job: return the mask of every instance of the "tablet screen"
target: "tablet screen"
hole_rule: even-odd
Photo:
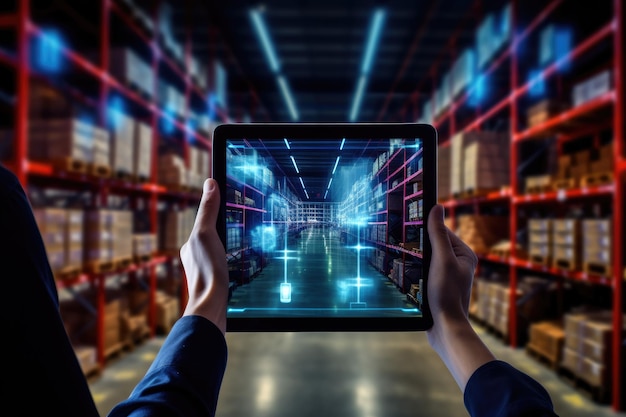
[[[415,138],[356,139],[352,138],[299,139],[283,137],[275,139],[226,139],[226,246],[232,293],[228,308],[228,318],[282,318],[421,317],[424,285],[422,256],[424,247],[423,162],[422,140]]]

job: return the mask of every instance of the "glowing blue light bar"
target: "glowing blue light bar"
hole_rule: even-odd
[[[530,71],[528,77],[528,83],[530,83],[528,93],[530,96],[537,97],[544,96],[546,92],[545,78],[543,72],[540,70],[536,69]]]
[[[305,194],[307,199],[311,199],[310,198],[306,189],[304,189]]]
[[[331,176],[329,183],[327,187],[327,190],[329,190],[333,181],[333,179]]]
[[[344,138],[343,137],[340,147],[340,151],[343,150],[345,143],[346,139]]]
[[[52,73],[57,73],[61,71],[63,67],[63,55],[64,41],[60,34],[54,30],[45,30],[36,38],[34,47],[35,51],[34,57],[35,59],[35,65],[38,69]]]
[[[299,173],[299,170],[297,166],[296,162],[293,156],[290,156],[290,160],[291,159],[293,164],[296,171],[296,173],[300,174]]]
[[[300,118],[294,101],[284,76],[280,75],[278,79],[279,86],[284,99],[286,101],[292,120],[296,121]]]
[[[366,51],[362,65],[361,70],[361,74],[366,74],[370,71],[372,64],[373,57],[379,40],[385,15],[385,11],[382,9],[377,9],[374,13],[373,19],[370,28],[367,44]]]
[[[271,40],[267,28],[259,10],[253,10],[250,11],[250,17],[253,23],[254,27],[263,47],[265,54],[270,66],[271,70],[276,73],[280,70],[280,65]]]
[[[284,141],[287,148],[288,149],[290,150],[291,149],[288,141],[285,137],[284,140]]]
[[[302,177],[299,177],[299,179],[303,189],[304,190],[306,191],[305,185],[304,185]]]
[[[332,175],[334,175],[338,165],[340,158],[340,156],[337,157],[331,176]],[[332,179],[331,180],[332,182]]]
[[[107,121],[109,126],[115,130],[120,128],[125,112],[125,104],[123,100],[118,96],[113,96],[109,98],[107,106]]]
[[[357,88],[352,106],[350,114],[350,121],[355,121],[360,107],[365,86],[366,80],[365,74],[360,76],[358,83]]]
[[[327,189],[324,196],[324,199],[326,199],[328,194],[329,190]]]

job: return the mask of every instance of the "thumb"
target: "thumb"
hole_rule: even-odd
[[[440,205],[434,205],[428,216],[428,233],[430,242],[433,249],[433,255],[441,256],[445,256],[453,253],[452,245],[448,234],[448,230],[444,223],[444,208]]]
[[[203,187],[203,193],[194,225],[194,229],[201,230],[206,230],[208,227],[215,228],[220,206],[220,195],[217,182],[214,179],[210,178],[205,180]]]

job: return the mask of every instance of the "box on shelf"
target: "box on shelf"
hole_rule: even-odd
[[[115,210],[110,212],[113,218],[112,229],[112,257],[114,261],[129,260],[132,258],[133,249],[132,247],[133,215],[132,211],[126,210]]]
[[[188,187],[188,173],[183,157],[174,153],[167,153],[167,154],[159,156],[158,176],[159,182],[163,185],[173,187]]]
[[[98,370],[99,366],[97,360],[97,352],[95,346],[83,345],[79,345],[77,346],[73,346],[74,351],[79,363],[81,369],[83,373],[83,375],[88,376],[92,374]]]
[[[612,269],[612,224],[611,219],[584,219],[582,222],[582,237],[584,244],[582,255],[583,270],[588,273],[610,276]]]
[[[169,211],[163,214],[163,227],[159,228],[159,233],[160,245],[163,251],[178,253],[181,247],[187,240],[192,229],[195,218],[196,210],[192,208],[179,211]]]
[[[161,291],[157,291],[155,299],[157,312],[156,323],[157,328],[164,333],[168,333],[176,321],[180,316],[180,307],[178,299]]]
[[[34,208],[33,213],[41,235],[52,271],[58,271],[63,269],[66,263],[65,237],[67,225],[67,210],[58,208]]]
[[[579,219],[553,219],[553,235],[552,239],[553,247],[553,266],[556,268],[573,271],[580,269],[581,230],[581,224]]]
[[[141,122],[136,122],[135,126],[133,146],[133,175],[136,181],[147,182],[151,176],[151,167],[153,143],[153,134],[151,125]]]
[[[135,89],[147,97],[153,97],[154,79],[154,74],[150,64],[137,53],[130,48],[126,47],[117,47],[111,49],[110,68],[112,75],[125,84]]]
[[[94,209],[86,211],[85,216],[85,230],[84,239],[85,243],[84,252],[84,260],[86,264],[91,264],[96,266],[113,261],[113,226],[114,216],[112,211],[107,209]]]
[[[529,334],[529,340],[527,345],[527,349],[549,360],[553,366],[559,365],[562,361],[562,357],[565,340],[565,333],[563,325],[560,321],[540,321],[530,325]]]
[[[572,90],[572,101],[574,106],[579,106],[585,103],[601,96],[612,90],[612,71],[607,69],[599,72],[596,74],[576,84]]]
[[[527,113],[527,123],[530,128],[545,122],[568,108],[568,104],[554,99],[546,98],[528,108]]]
[[[93,125],[75,118],[57,118],[55,119],[35,119],[30,121],[29,128],[29,158],[34,160],[43,161],[56,161],[69,159],[84,164],[93,162],[93,141],[94,127]]]
[[[552,177],[549,175],[533,175],[525,178],[525,192],[531,194],[535,194],[544,192],[549,191],[552,187]]]
[[[473,215],[468,214],[457,216],[458,225],[457,234],[476,254],[487,254],[492,246],[496,243],[508,237],[508,218],[505,216],[479,215]]]
[[[83,264],[84,230],[84,211],[79,209],[67,210],[67,220],[65,228],[65,268],[72,268],[78,270],[82,269]]]
[[[112,170],[115,177],[127,178],[131,176],[133,172],[135,133],[135,120],[123,113],[118,111],[113,118],[113,129],[111,133],[111,141],[110,164]]]
[[[157,235],[150,233],[143,233],[141,234],[133,234],[132,238],[132,242],[133,247],[132,251],[133,255],[136,259],[143,259],[147,258],[156,252],[158,248],[157,243]]]
[[[437,196],[440,201],[449,199],[451,196],[451,146],[440,146],[438,147],[437,174]]]

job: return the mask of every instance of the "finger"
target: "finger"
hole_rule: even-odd
[[[455,234],[451,231],[448,230],[449,234],[449,237],[453,251],[459,261],[465,263],[473,271],[477,265],[478,259],[476,255],[470,247],[464,242]]]
[[[440,205],[434,205],[428,216],[428,231],[429,237],[433,250],[433,256],[453,256],[453,250],[447,228],[444,223],[444,208]]]
[[[203,193],[194,225],[194,230],[203,230],[208,227],[215,228],[220,206],[220,195],[217,183],[214,179],[210,178],[203,183]]]

